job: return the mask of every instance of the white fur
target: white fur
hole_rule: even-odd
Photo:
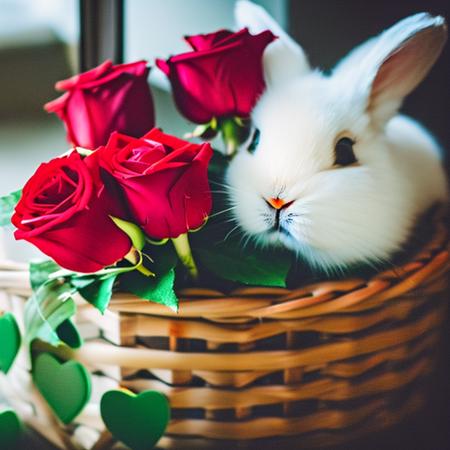
[[[317,268],[334,269],[354,263],[385,261],[405,243],[418,216],[434,203],[447,199],[447,187],[437,145],[429,133],[413,120],[401,115],[393,116],[408,89],[398,87],[398,81],[382,72],[385,62],[393,55],[396,64],[410,64],[408,53],[396,52],[414,40],[414,47],[421,49],[421,38],[415,39],[420,30],[444,27],[442,19],[423,14],[406,19],[352,53],[338,66],[331,77],[310,69],[290,78],[271,79],[253,114],[254,124],[261,132],[259,145],[253,155],[243,148],[232,162],[226,175],[235,218],[243,230],[262,245],[283,245],[295,251]],[[359,163],[354,166],[334,168],[334,143],[342,134],[356,140],[354,150]],[[417,73],[411,74],[410,90],[424,77],[439,53],[445,38],[445,31],[442,43],[433,33],[431,42],[426,42],[427,52],[421,61],[416,61]],[[264,200],[277,197],[295,202],[281,212],[280,223],[288,233],[271,230],[275,220],[275,213]],[[374,84],[382,86],[375,95]],[[247,15],[252,7],[246,2]],[[304,53],[299,53],[303,65]]]

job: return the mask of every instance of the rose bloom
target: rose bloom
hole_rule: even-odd
[[[33,244],[64,268],[79,272],[91,273],[112,265],[123,258],[131,250],[131,242],[127,235],[116,226],[109,215],[122,218],[127,217],[117,196],[106,190],[97,167],[90,168],[75,150],[70,155],[54,159],[47,163],[41,164],[35,173],[26,184],[11,221],[17,229],[14,234],[16,239],[23,239]]]
[[[213,152],[209,144],[194,144],[163,133],[159,129],[154,129],[141,138],[137,139],[117,133],[113,134],[106,147],[102,147],[89,157],[95,159],[101,167],[109,173],[121,187],[135,222],[151,237],[157,239],[173,238],[203,225],[211,210],[212,202],[208,179],[208,164]]]
[[[189,36],[185,38],[194,51],[171,57],[167,61],[161,60],[156,61],[157,66],[167,75],[171,83],[175,101],[181,113],[194,123],[203,124],[210,122],[213,118],[230,117],[248,117],[257,100],[265,86],[263,76],[262,57],[266,46],[274,40],[275,36],[269,31],[265,31],[257,35],[251,35],[246,28],[236,33],[226,30],[222,30],[206,35]]]
[[[56,82],[56,89],[68,91],[57,99],[46,104],[45,109],[49,112],[56,113],[66,126],[68,141],[73,145],[95,150],[98,146],[105,145],[113,131],[119,131],[132,136],[140,136],[146,132],[154,126],[154,113],[152,97],[147,80],[149,69],[145,60],[128,64],[113,65],[111,61],[106,61],[98,67],[63,81]]]

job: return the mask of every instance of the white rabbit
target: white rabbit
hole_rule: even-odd
[[[447,199],[447,185],[439,148],[432,136],[414,120],[397,114],[404,97],[413,90],[426,75],[438,57],[446,40],[446,26],[443,18],[421,13],[408,17],[351,52],[329,75],[310,69],[304,52],[273,20],[262,8],[246,1],[239,1],[236,12],[240,26],[248,26],[253,33],[269,27],[280,38],[267,48],[264,60],[267,88],[255,107],[252,117],[256,129],[250,143],[240,151],[231,163],[227,173],[227,181],[234,217],[244,232],[263,245],[282,245],[295,251],[314,267],[326,270],[346,267],[354,263],[386,262],[406,241],[419,215],[435,203]]]

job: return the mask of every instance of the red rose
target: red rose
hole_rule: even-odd
[[[26,184],[11,221],[17,228],[14,238],[29,241],[57,262],[61,266],[72,271],[91,273],[113,264],[122,259],[131,250],[131,242],[127,235],[116,226],[109,215],[124,218],[124,213],[119,201],[107,191],[101,180],[98,168],[90,168],[75,150],[68,156],[56,158],[47,163],[41,164],[35,173]]]
[[[173,238],[201,226],[210,213],[212,202],[207,173],[209,161],[212,155],[212,150],[209,144],[193,144],[163,133],[157,129],[153,129],[139,140],[116,133],[112,135],[106,147],[102,147],[89,157],[97,160],[99,165],[109,172],[121,187],[136,223],[150,236],[157,239]]]
[[[203,124],[210,122],[213,118],[228,117],[248,117],[258,98],[265,86],[263,78],[262,57],[265,47],[276,38],[270,31],[265,31],[257,35],[251,35],[246,28],[236,33],[224,30],[209,34],[185,37],[194,51],[171,57],[167,61],[157,60],[156,64],[168,77],[171,83],[176,104],[183,115],[194,123]]]
[[[56,89],[68,91],[57,99],[44,105],[47,111],[56,113],[64,123],[67,131],[67,138],[72,144],[90,149],[95,149],[99,146],[105,145],[113,131],[119,131],[132,136],[141,136],[154,126],[154,114],[152,97],[147,80],[149,71],[146,61],[141,61],[129,64],[113,65],[111,61],[107,61],[98,67],[63,81],[56,82]]]

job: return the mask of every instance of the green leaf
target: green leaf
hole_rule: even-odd
[[[76,272],[64,269],[61,269],[56,272],[51,273],[48,280],[55,280],[65,278],[76,277],[77,279],[86,278],[91,279],[89,278],[96,277],[105,276],[118,275],[118,274],[132,271],[136,269],[137,265],[126,266],[107,267],[96,272],[92,273],[88,273]]]
[[[26,303],[25,307],[24,318],[26,334],[25,338],[28,343],[37,338],[56,345],[60,340],[55,330],[66,320],[73,316],[76,311],[76,305],[72,298],[75,291],[73,287],[68,283],[57,280],[52,280],[41,285],[32,295]]]
[[[66,278],[69,283],[78,291],[85,288],[93,283],[97,281],[98,277],[94,276],[95,275],[84,276],[80,276],[74,275],[74,276]]]
[[[55,262],[50,260],[45,261],[35,262],[30,262],[29,266],[30,276],[30,283],[33,290],[35,290],[43,284],[48,281],[49,275],[62,269]]]
[[[138,272],[129,273],[121,276],[120,284],[121,288],[141,298],[168,306],[170,308],[175,311],[178,311],[178,300],[173,288],[175,277],[175,273],[174,269],[171,269],[165,273],[159,274],[153,278],[146,277]]]
[[[93,277],[89,278],[85,277],[79,278],[73,277],[70,281],[73,286],[77,288],[78,291],[83,298],[94,306],[103,314],[107,308],[111,299],[113,286],[117,276],[116,274],[100,277]]]
[[[23,190],[18,190],[0,198],[0,226],[6,226],[11,224],[11,218],[14,212],[15,207],[21,196]]]
[[[227,241],[206,248],[198,248],[194,251],[195,255],[202,263],[208,269],[220,277],[233,281],[243,283],[249,285],[254,285],[286,287],[286,279],[291,267],[292,261],[291,253],[279,250],[259,249],[244,250],[238,241]]]
[[[174,287],[175,273],[174,268],[177,263],[177,257],[172,245],[168,244],[161,246],[148,246],[143,250],[150,255],[154,262],[150,265],[150,269],[155,273],[156,277],[147,277],[136,271],[131,272],[120,275],[119,280],[121,289],[134,294],[144,299],[165,305],[176,311],[178,310],[178,300],[174,291]]]
[[[94,273],[79,273],[60,268],[57,264],[52,261],[46,261],[30,264],[30,280],[33,290],[37,290],[46,283],[53,283],[52,285],[57,287],[57,283],[65,283],[69,290],[78,291],[83,298],[104,313],[111,299],[113,286],[118,274],[135,270],[137,266],[116,267],[106,268]]]

